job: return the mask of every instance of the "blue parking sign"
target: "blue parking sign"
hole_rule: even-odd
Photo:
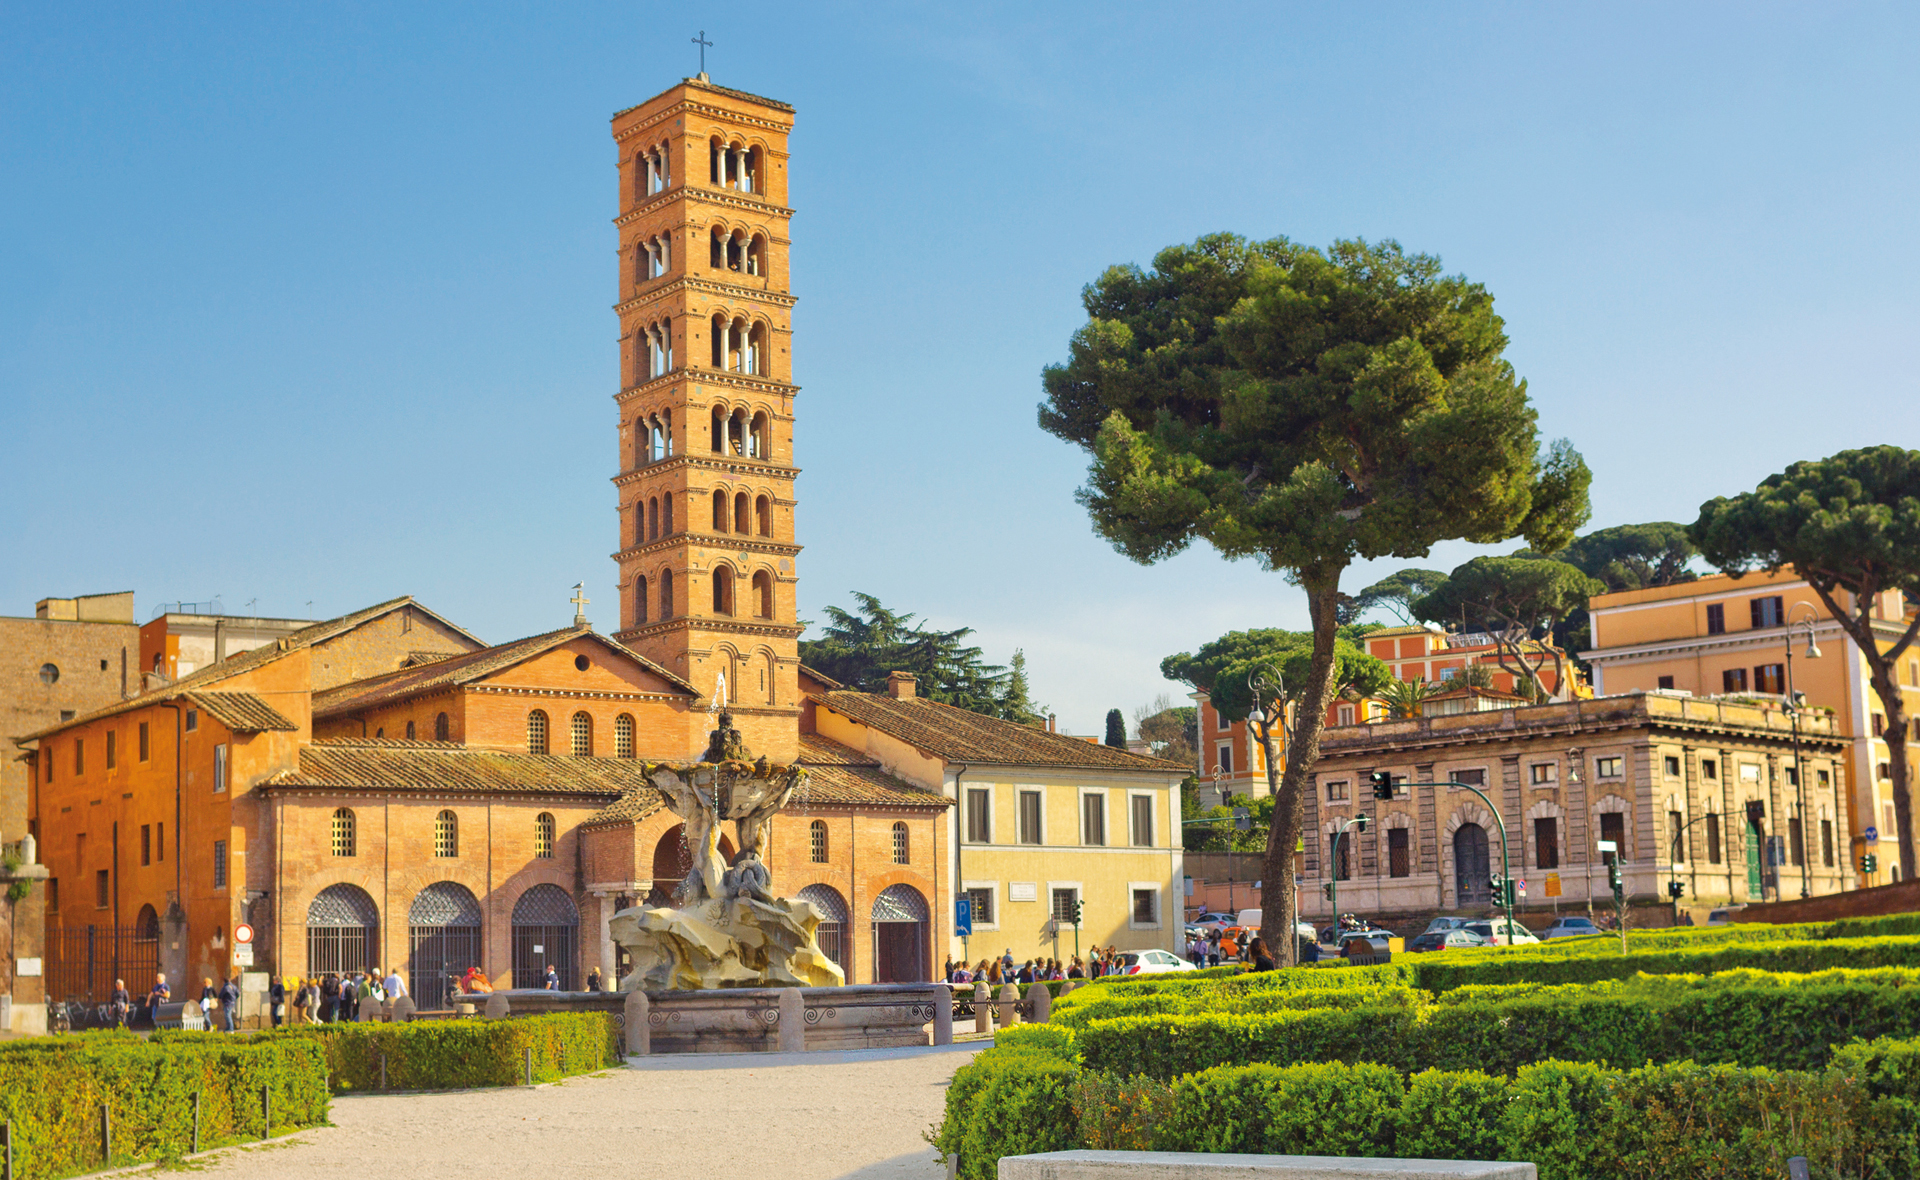
[[[971,899],[967,897],[958,897],[955,902],[955,935],[962,938],[971,936],[972,921]]]

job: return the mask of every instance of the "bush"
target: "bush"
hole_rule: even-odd
[[[1070,1093],[1076,1119],[1079,1146],[1094,1150],[1144,1151],[1153,1149],[1174,1103],[1172,1088],[1160,1081],[1138,1075],[1124,1080],[1109,1074],[1083,1070],[1074,1077]]]
[[[204,1149],[262,1137],[261,1088],[269,1090],[274,1132],[325,1124],[328,1114],[326,1057],[317,1043],[225,1037],[152,1043],[123,1032],[31,1039],[0,1046],[0,1118],[13,1121],[15,1176],[35,1180],[96,1170],[114,1164],[176,1159],[192,1150],[195,1096],[200,1095],[200,1146]],[[103,1105],[110,1111],[112,1159],[102,1157],[99,1114]]]
[[[1761,942],[1728,942],[1705,946],[1581,956],[1535,953],[1533,948],[1445,952],[1423,956],[1411,966],[1412,983],[1421,988],[1438,993],[1469,984],[1585,983],[1628,978],[1635,974],[1707,974],[1746,967],[1769,971],[1804,973],[1844,967],[1920,967],[1920,937],[1889,937]]]
[[[1920,936],[1920,912],[1838,920],[1830,925],[1823,936],[1832,939],[1844,939],[1887,936]]]
[[[1182,1077],[1173,1087],[1173,1112],[1165,1121],[1155,1142],[1162,1151],[1355,1156],[1384,1156],[1393,1154],[1396,1113],[1405,1086],[1398,1071],[1375,1065],[1320,1064],[1287,1067],[1259,1066],[1213,1069]]]
[[[1399,1111],[1396,1155],[1409,1158],[1500,1160],[1504,1157],[1500,1129],[1510,1090],[1507,1080],[1474,1071],[1427,1070],[1411,1076]]]
[[[1065,1060],[1078,1061],[1075,1032],[1070,1027],[1050,1023],[1015,1025],[995,1033],[994,1046],[998,1048],[1016,1048],[1051,1054]]]
[[[1077,1146],[1078,1123],[1073,1104],[1074,1083],[1080,1072],[1075,1065],[1043,1050],[997,1048],[986,1051],[956,1073],[948,1089],[945,1118],[932,1141],[943,1158],[958,1157],[957,1175],[968,1180],[997,1180],[997,1161],[1003,1156],[1067,1150]]]

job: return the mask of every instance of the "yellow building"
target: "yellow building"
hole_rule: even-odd
[[[937,923],[953,958],[977,960],[1010,952],[1017,962],[1036,957],[1070,958],[1074,952],[1073,902],[1082,903],[1078,940],[1081,950],[1093,945],[1180,951],[1184,939],[1179,784],[1188,772],[1186,766],[919,698],[914,677],[895,672],[886,694],[854,692],[819,682],[808,699],[813,732],[873,757],[891,774],[956,801],[956,822],[947,826],[950,895]],[[954,897],[967,896],[974,922],[970,939],[953,935]]]
[[[1663,690],[1697,696],[1782,697],[1791,690],[1805,694],[1808,707],[1833,711],[1836,731],[1850,742],[1846,762],[1853,865],[1857,873],[1860,854],[1871,851],[1878,857],[1878,871],[1870,878],[1858,875],[1859,884],[1876,885],[1906,879],[1912,870],[1898,861],[1887,745],[1881,738],[1885,711],[1869,680],[1869,669],[1861,650],[1830,615],[1810,586],[1787,569],[1776,574],[1714,575],[1692,582],[1596,596],[1590,606],[1592,649],[1581,654],[1592,666],[1595,692],[1604,695]],[[1875,632],[1889,647],[1903,632],[1908,611],[1898,592],[1888,592],[1874,608]],[[1911,714],[1920,704],[1920,658],[1907,659],[1897,675]],[[1808,621],[1819,656],[1808,658]]]

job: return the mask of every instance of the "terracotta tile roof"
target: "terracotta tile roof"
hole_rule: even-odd
[[[813,680],[829,690],[836,690],[845,689],[845,685],[806,665],[801,663],[800,670],[802,675]]]
[[[640,760],[523,754],[465,747],[456,743],[352,738],[318,740],[301,748],[298,769],[280,772],[266,781],[265,786],[387,790],[460,790],[512,794],[560,794],[612,800],[638,785],[659,795],[643,777],[646,764]]]
[[[996,718],[919,697],[903,698],[845,690],[815,695],[815,703],[948,761],[998,765],[1136,771],[1178,775],[1191,773],[1187,764],[1167,761]]]
[[[802,734],[799,763],[809,771],[809,777],[790,802],[787,813],[802,812],[808,807],[901,807],[943,810],[952,804],[945,796],[916,786],[883,771],[876,759],[819,735]],[[588,825],[640,820],[665,806],[664,796],[649,783],[630,786],[620,798],[589,818]]]
[[[272,731],[296,731],[298,726],[280,713],[257,694],[202,691],[187,693],[186,697],[203,711],[230,730],[238,733]]]
[[[250,649],[131,698],[110,705],[63,723],[13,739],[19,744],[57,733],[64,729],[160,702],[178,699],[194,691],[211,687],[230,677],[269,664],[294,651],[313,646],[352,631],[391,612],[408,607],[423,612],[462,635],[474,638],[468,633],[416,602],[411,596],[404,596],[295,631],[261,647]]]
[[[666,807],[665,795],[650,784],[631,786],[618,799],[599,810],[586,820],[583,826],[594,826],[633,822],[643,819]]]
[[[325,719],[479,681],[578,638],[591,638],[637,663],[691,697],[700,693],[684,680],[611,639],[587,628],[571,627],[343,684],[315,694],[313,704],[315,719]]]
[[[879,760],[864,753],[820,735],[802,733],[798,762],[811,767],[826,765],[867,766],[879,766]]]

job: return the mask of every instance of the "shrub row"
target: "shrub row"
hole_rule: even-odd
[[[1095,1019],[1075,1031],[1073,1046],[1091,1068],[1123,1075],[1142,1074],[1162,1079],[1213,1066],[1341,1061],[1381,1063],[1408,1073],[1430,1068],[1511,1073],[1528,1064],[1550,1058],[1623,1064],[1691,1060],[1779,1068],[1813,1069],[1827,1064],[1831,1046],[1860,1036],[1907,1035],[1920,1026],[1920,987],[1842,980],[1784,986],[1774,983],[1610,987],[1579,992],[1549,991],[1474,1002],[1434,1004],[1406,995],[1358,1007],[1261,1012],[1200,1011]]]
[[[1630,977],[1635,974],[1705,974],[1741,968],[1800,973],[1847,967],[1920,967],[1920,936],[1884,936],[1880,937],[1762,942],[1734,942],[1617,954],[1577,956],[1539,954],[1528,948],[1449,952],[1414,957],[1406,966],[1412,984],[1437,993],[1472,984],[1517,983],[1586,983]]]
[[[316,1040],[220,1037],[194,1041],[150,1042],[124,1032],[100,1032],[18,1041],[0,1046],[0,1118],[12,1122],[14,1177],[39,1180],[140,1162],[176,1159],[190,1151],[194,1141],[195,1097],[199,1096],[199,1144],[202,1149],[261,1138],[270,1131],[263,1121],[262,1088],[269,1094],[273,1134],[326,1123],[328,1115],[327,1058]],[[108,1109],[112,1156],[103,1153],[101,1107]]]
[[[1230,1012],[1265,1012],[1322,1008],[1350,1008],[1391,1002],[1414,1002],[1425,995],[1404,987],[1362,987],[1303,989],[1239,989],[1200,993],[1161,992],[1098,997],[1053,1013],[1054,1022],[1074,1028],[1082,1028],[1092,1021],[1138,1015],[1174,1014],[1207,1011]]]
[[[540,1083],[598,1070],[623,1061],[618,1025],[611,1012],[550,1013],[502,1020],[434,1020],[405,1023],[341,1023],[285,1028],[257,1037],[317,1040],[326,1053],[330,1083],[337,1093],[381,1089],[383,1057],[386,1090],[428,1090],[494,1087],[524,1084],[528,1050],[531,1054],[533,1082]]]
[[[1805,1154],[1820,1175],[1892,1180],[1920,1171],[1919,1042],[1879,1042],[1848,1046],[1825,1071],[1781,1071],[1685,1062],[1620,1071],[1589,1064],[1548,1061],[1526,1066],[1510,1078],[1473,1071],[1424,1071],[1408,1077],[1382,1064],[1342,1063],[1214,1068],[1167,1083],[1081,1069],[1073,1060],[1031,1044],[990,1050],[956,1073],[934,1143],[944,1158],[958,1155],[958,1174],[968,1180],[991,1180],[1002,1155],[1081,1148],[1531,1161],[1543,1180],[1671,1176],[1725,1178],[1784,1175],[1786,1158]]]

